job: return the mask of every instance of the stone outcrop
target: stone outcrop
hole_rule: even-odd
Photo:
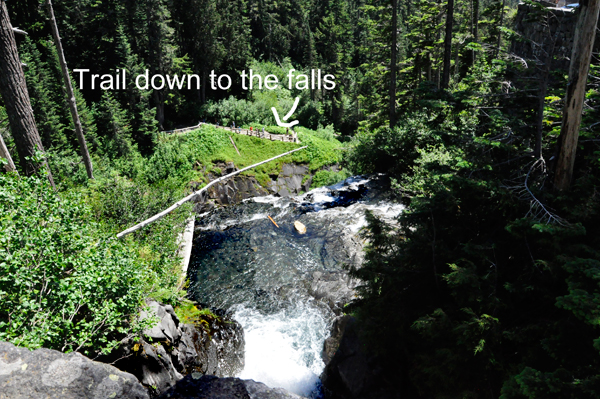
[[[115,366],[136,376],[152,395],[157,395],[172,387],[187,374],[195,372],[223,377],[235,375],[244,368],[244,341],[242,328],[238,323],[223,316],[205,326],[197,326],[181,323],[170,305],[163,305],[151,300],[147,309],[139,316],[143,319],[151,317],[160,321],[153,328],[145,330],[141,340],[128,340],[107,360],[117,359]]]
[[[365,346],[359,333],[359,325],[355,318],[347,314],[336,319],[333,326],[332,336],[324,342],[323,358],[327,365],[321,377],[324,389],[325,397],[331,399],[384,399],[393,398],[396,391],[383,377],[384,371],[375,355],[369,352]]]
[[[307,288],[310,295],[316,299],[326,303],[333,312],[338,315],[342,314],[344,306],[352,301],[356,296],[356,288],[359,284],[359,281],[350,277],[346,271],[330,271],[326,272],[318,271],[312,272],[312,279],[307,284]]]
[[[148,393],[133,375],[121,371],[115,367],[107,364],[93,361],[78,353],[65,354],[57,351],[43,348],[32,351],[25,348],[19,348],[7,342],[0,342],[0,399],[37,399],[41,398],[56,399],[78,399],[82,398],[99,399],[111,398],[116,399],[149,399]]]
[[[280,174],[270,182],[269,187],[271,194],[275,194],[282,197],[288,197],[298,195],[302,191],[309,191],[312,180],[311,176],[303,183],[305,176],[310,176],[309,170],[308,166],[300,165],[284,164]]]
[[[308,167],[304,165],[284,164],[280,173],[272,176],[267,189],[260,185],[254,176],[239,175],[211,187],[206,194],[196,200],[195,213],[202,213],[207,212],[219,205],[234,205],[252,197],[265,196],[271,194],[283,197],[295,196],[303,192],[309,192],[312,181],[312,175]],[[238,170],[232,162],[225,163],[219,162],[211,171],[205,172],[210,181]],[[323,167],[324,170],[338,171],[338,166]],[[195,190],[201,185],[195,184],[191,188]]]
[[[255,178],[251,176],[238,175],[223,182],[218,183],[208,189],[207,194],[197,200],[196,212],[201,213],[209,211],[216,205],[230,205],[235,204],[252,197],[268,195],[267,190],[262,187]],[[238,170],[232,162],[224,163],[221,162],[216,164],[214,168],[206,174],[210,181],[214,180],[220,177],[234,172]],[[195,190],[199,188],[199,183],[191,188]]]
[[[193,373],[177,383],[175,386],[160,396],[160,399],[169,399],[173,398],[184,399],[301,399],[301,397],[287,392],[279,388],[269,388],[264,384],[249,380],[243,380],[236,378],[219,378],[212,376],[203,376],[198,373]]]

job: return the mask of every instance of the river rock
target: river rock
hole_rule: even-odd
[[[280,388],[269,388],[265,384],[256,382],[251,380],[243,380],[236,378],[219,378],[207,375],[203,376],[199,373],[193,373],[177,383],[175,386],[160,396],[160,399],[169,399],[173,398],[182,399],[301,399],[300,396],[290,393]]]
[[[149,399],[148,393],[133,375],[121,371],[115,367],[107,364],[93,361],[78,353],[65,354],[58,351],[43,348],[32,351],[25,348],[19,348],[10,343],[0,341],[0,399],[36,399],[40,398],[55,399],[78,399],[82,398],[103,399],[107,398],[122,399]]]
[[[163,305],[155,301],[149,301],[147,308],[141,314],[141,319],[152,318],[159,321],[154,327],[144,330],[143,337],[135,340],[129,339],[123,342],[120,348],[103,361],[110,363],[114,362],[115,366],[134,375],[154,395],[159,395],[172,387],[188,373],[197,372],[223,377],[237,375],[244,368],[244,340],[242,327],[236,322],[223,315],[216,320],[211,321],[208,326],[197,326],[181,323],[170,305]]]
[[[301,234],[305,234],[307,231],[306,226],[300,222],[299,221],[295,221],[294,224],[295,229]]]
[[[331,362],[340,345],[347,323],[353,319],[351,315],[343,315],[335,318],[331,329],[331,335],[325,340],[322,355],[323,362],[327,365]]]
[[[331,356],[330,360],[321,376],[324,389],[325,398],[330,399],[387,399],[396,398],[398,390],[397,381],[383,378],[384,370],[379,359],[366,348],[360,333],[360,325],[354,317],[346,315],[339,318],[334,322],[333,339],[325,341],[323,354],[324,360]]]
[[[346,271],[336,271],[326,272],[316,271],[312,273],[312,280],[307,283],[308,293],[316,299],[326,303],[333,312],[338,315],[342,314],[344,306],[352,301],[356,296],[356,288],[359,284],[359,281],[350,277]]]

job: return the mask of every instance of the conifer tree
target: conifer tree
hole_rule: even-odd
[[[0,94],[4,102],[14,140],[15,140],[21,164],[28,175],[37,172],[42,165],[47,163],[44,159],[41,163],[36,156],[36,151],[45,152],[37,129],[21,64],[18,53],[12,25],[11,25],[5,0],[0,0]],[[47,169],[48,178],[54,187],[54,182],[50,170]]]

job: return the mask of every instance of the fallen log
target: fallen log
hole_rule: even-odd
[[[304,146],[276,156],[244,168],[214,180],[201,189],[191,194],[177,202],[167,209],[136,225],[117,234],[117,238],[120,238],[144,227],[162,218],[181,206],[188,201],[199,195],[212,186],[222,181],[255,167],[306,148],[308,146]]]
[[[278,224],[275,222],[271,216],[267,215],[267,216],[272,223],[278,228],[279,228]]]

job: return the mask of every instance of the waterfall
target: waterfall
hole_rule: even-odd
[[[272,387],[279,387],[305,397],[319,397],[319,377],[325,366],[321,357],[323,345],[335,316],[343,311],[342,306],[352,299],[357,282],[349,278],[345,265],[359,265],[362,259],[362,241],[358,235],[366,223],[364,214],[367,209],[391,222],[404,208],[391,200],[385,176],[362,177],[357,176],[331,187],[323,187],[294,198],[262,197],[247,200],[240,204],[215,210],[203,215],[197,222],[195,242],[189,274],[191,284],[189,292],[194,299],[203,305],[227,310],[243,326],[246,341],[245,368],[238,377],[262,382]],[[299,221],[307,227],[307,234],[299,234],[293,227],[294,221]],[[279,228],[266,217],[273,217]]]

